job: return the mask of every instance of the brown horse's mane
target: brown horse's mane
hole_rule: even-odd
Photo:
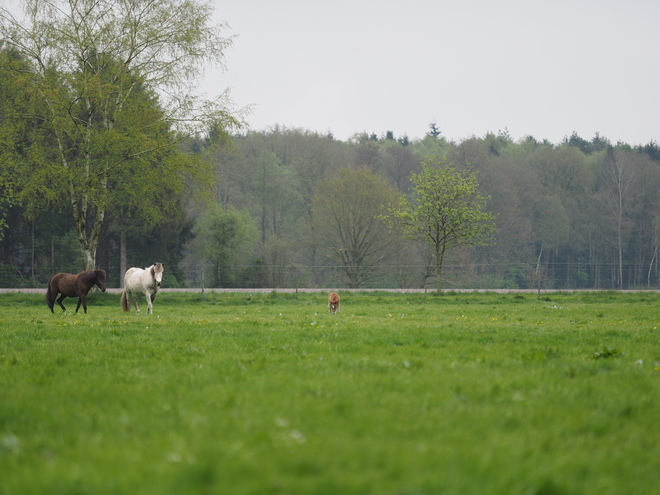
[[[97,280],[105,281],[106,275],[104,270],[97,269],[95,270],[87,270],[79,273],[78,278],[82,281],[86,283],[91,283],[91,286],[95,284]]]

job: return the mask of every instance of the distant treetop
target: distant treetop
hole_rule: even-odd
[[[438,138],[441,133],[435,121],[434,121],[429,124],[429,132],[427,132],[427,135],[436,138]]]

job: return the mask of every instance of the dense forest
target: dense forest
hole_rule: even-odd
[[[454,142],[445,139],[436,123],[430,123],[428,134],[421,140],[391,134],[357,134],[347,142],[305,130],[274,127],[268,130],[243,132],[232,136],[229,143],[209,136],[185,140],[180,149],[215,170],[213,197],[201,198],[192,188],[179,191],[178,208],[156,222],[126,222],[121,205],[109,211],[100,236],[96,263],[109,272],[109,286],[120,286],[120,247],[124,241],[130,266],[146,266],[158,260],[166,265],[166,287],[333,287],[416,288],[433,287],[433,256],[428,245],[404,239],[399,233],[380,224],[384,206],[411,192],[410,173],[418,173],[423,157],[436,156],[477,175],[480,193],[489,198],[488,209],[496,215],[497,233],[490,245],[455,249],[447,254],[443,275],[445,288],[606,288],[619,289],[657,287],[660,216],[660,148],[654,141],[642,147],[612,142],[599,134],[587,140],[574,133],[559,143],[538,140],[531,136],[515,141],[504,131]],[[42,286],[55,271],[77,272],[83,267],[72,218],[64,212],[49,207],[35,212],[19,202],[8,202],[5,197],[1,206],[6,224],[1,242],[1,287]],[[340,232],[342,224],[370,231],[360,239],[374,248],[365,252],[358,265],[342,256],[351,240],[344,237],[362,233]]]
[[[658,250],[660,223],[660,149],[655,141],[642,145],[611,142],[598,134],[588,139],[573,133],[557,144],[529,136],[515,141],[506,130],[454,141],[444,137],[438,123],[432,121],[421,140],[392,134],[358,133],[346,141],[307,130],[278,127],[249,131],[249,108],[236,109],[227,90],[210,100],[195,92],[196,83],[210,64],[222,69],[233,38],[222,35],[227,26],[213,23],[213,5],[195,0],[152,2],[125,0],[32,0],[22,3],[22,17],[0,4],[0,287],[43,287],[52,274],[103,267],[109,275],[108,286],[120,287],[127,267],[165,263],[165,287],[358,288],[597,288],[620,289],[658,286]]]

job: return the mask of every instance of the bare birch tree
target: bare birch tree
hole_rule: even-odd
[[[634,173],[627,160],[623,159],[611,145],[607,150],[603,163],[601,196],[604,203],[614,218],[616,237],[615,241],[617,254],[616,283],[619,289],[623,289],[623,253],[624,223],[626,211],[633,189]]]

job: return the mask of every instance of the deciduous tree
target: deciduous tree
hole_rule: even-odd
[[[435,248],[436,284],[438,293],[442,291],[442,265],[447,250],[453,247],[483,245],[489,244],[496,229],[494,214],[484,211],[488,200],[479,193],[476,176],[468,170],[457,170],[453,165],[445,163],[445,159],[428,157],[421,164],[421,173],[411,175],[413,192],[410,198],[403,196],[398,206],[389,210],[388,219],[402,226],[406,237],[413,239],[423,239]]]
[[[73,214],[85,268],[93,268],[101,229],[114,191],[123,190],[125,194],[145,199],[144,189],[134,188],[127,171],[146,167],[156,172],[147,174],[159,178],[172,175],[158,173],[159,165],[166,159],[180,168],[174,179],[180,184],[197,176],[201,169],[177,154],[178,139],[215,125],[224,130],[240,123],[233,112],[226,92],[212,102],[202,101],[196,93],[194,84],[207,64],[223,64],[225,51],[233,41],[221,35],[224,25],[211,25],[211,4],[193,0],[23,0],[23,17],[17,18],[6,8],[0,6],[0,36],[8,45],[26,58],[32,75],[25,90],[40,101],[39,117],[44,131],[40,141],[42,153],[33,157],[32,164],[44,172],[33,176],[45,178],[40,185],[56,196],[60,204],[65,204]]]
[[[378,176],[365,167],[355,170],[347,168],[342,169],[319,185],[313,204],[313,221],[320,240],[329,252],[332,259],[345,274],[351,288],[359,288],[367,281],[375,277],[392,253],[391,248],[395,239],[383,219],[384,208],[397,202],[398,192],[382,178]]]
[[[220,287],[230,287],[236,284],[236,277],[239,271],[238,267],[251,256],[251,247],[257,236],[255,225],[248,212],[241,212],[230,206],[225,210],[217,203],[199,218],[193,230],[195,237],[190,246],[192,252],[199,261],[212,264],[212,275],[209,285]]]
[[[602,165],[602,180],[600,196],[611,214],[613,219],[616,233],[617,271],[616,284],[619,289],[623,289],[623,269],[624,225],[628,208],[634,189],[633,182],[635,178],[635,174],[630,162],[610,145],[607,150]]]
[[[23,159],[21,149],[29,130],[27,120],[21,117],[28,111],[27,100],[23,96],[22,88],[25,83],[25,75],[19,75],[25,68],[25,62],[18,52],[2,49],[0,53],[0,241],[4,236],[4,231],[8,225],[6,220],[9,208],[17,204],[16,171],[19,167],[19,162]]]

